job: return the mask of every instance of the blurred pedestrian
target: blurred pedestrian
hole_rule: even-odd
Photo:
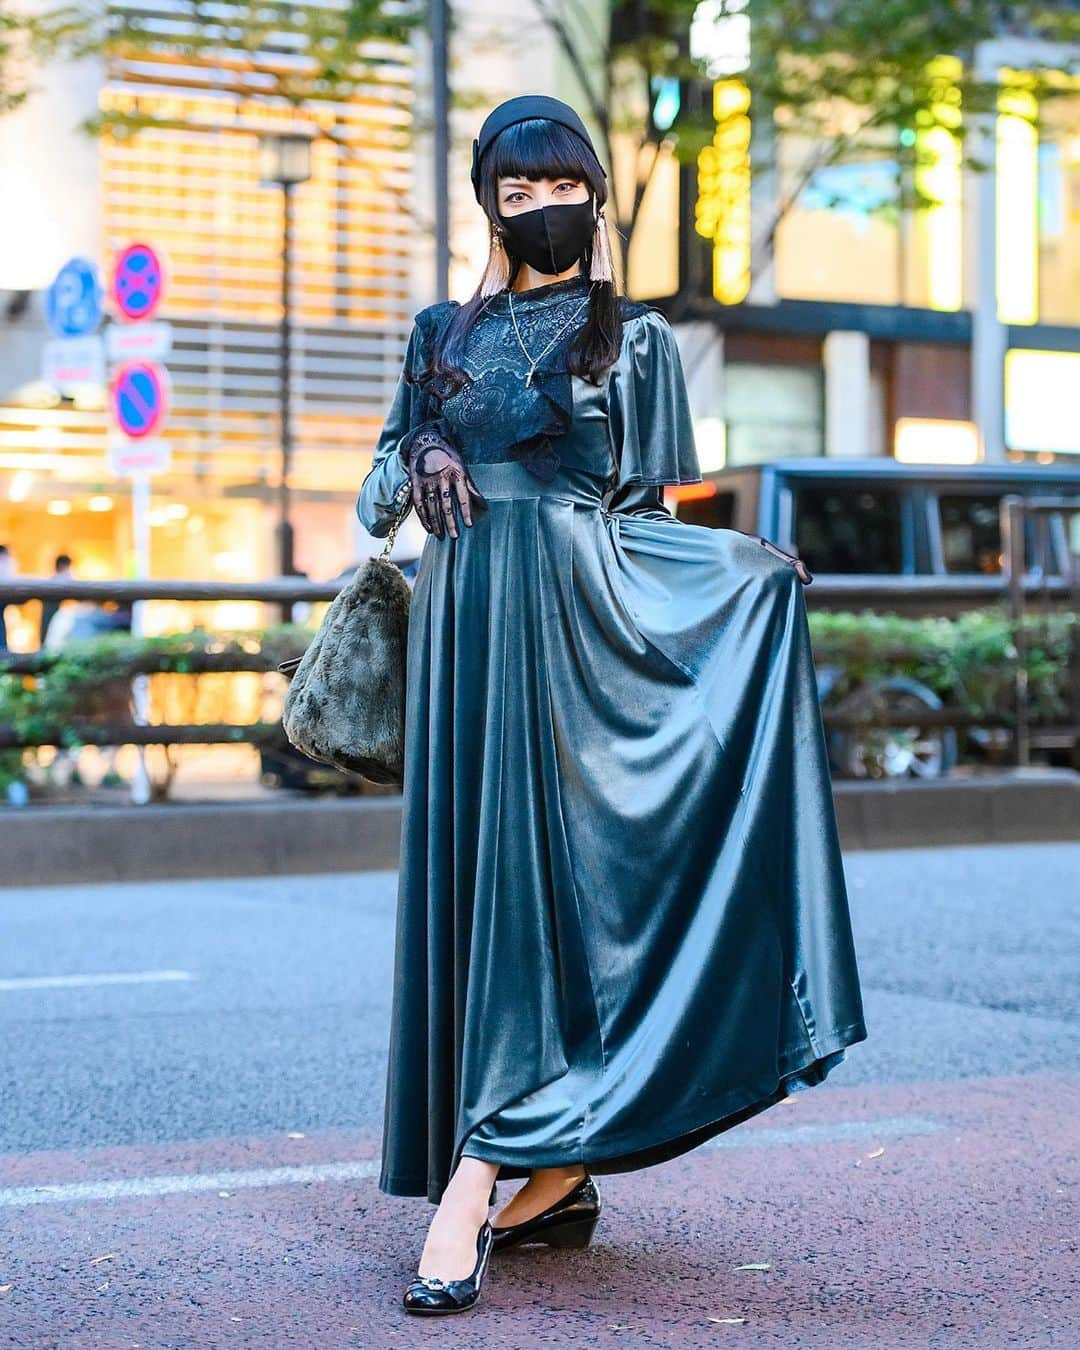
[[[303,599],[292,601],[289,613],[289,622],[298,625],[304,625],[309,621],[312,611],[312,606],[310,601]],[[310,580],[309,574],[302,569],[294,568],[288,575],[289,577],[304,580]]]
[[[42,650],[61,651],[70,643],[117,633],[131,633],[131,606],[127,603],[79,601],[60,607],[49,623]],[[122,721],[130,719],[131,680],[124,678],[111,678],[97,687],[96,695],[103,708],[101,716]],[[82,786],[84,782],[80,768],[80,750],[59,746],[49,766],[48,781],[68,786]],[[97,753],[105,765],[99,785],[106,787],[120,786],[126,783],[118,769],[119,746],[97,746]],[[47,680],[48,673],[39,678]]]
[[[39,647],[44,648],[49,625],[53,618],[60,608],[62,600],[54,598],[42,600],[42,606],[39,631]],[[55,579],[68,578],[72,576],[72,557],[66,553],[61,553],[55,558],[53,575]]]
[[[702,481],[675,333],[662,313],[617,292],[604,216],[607,180],[580,116],[560,100],[527,94],[497,106],[473,143],[473,187],[491,228],[487,268],[469,300],[431,305],[416,316],[399,382],[356,507],[363,526],[385,537],[403,510],[415,509],[427,533],[409,611],[402,830],[395,965],[380,1190],[438,1203],[404,1307],[420,1314],[460,1312],[476,1303],[490,1252],[525,1242],[584,1248],[601,1214],[595,1176],[663,1163],[825,1077],[866,1034],[815,678],[800,560],[743,533],[680,522],[665,508],[662,485]],[[486,1218],[496,1177],[527,1178],[492,1222]]]

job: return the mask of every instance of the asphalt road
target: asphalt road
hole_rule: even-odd
[[[824,1085],[795,1097],[670,1164],[600,1181],[606,1211],[589,1252],[517,1251],[494,1260],[481,1305],[464,1317],[417,1323],[398,1307],[432,1211],[425,1201],[385,1197],[375,1189],[393,936],[394,874],[0,891],[0,1347],[377,1347],[396,1344],[872,1347],[1080,1345],[1076,1192],[1080,1169],[1080,845],[1017,846],[848,854],[846,864],[869,1033]]]

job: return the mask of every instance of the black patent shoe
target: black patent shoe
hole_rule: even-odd
[[[565,1196],[534,1217],[510,1226],[492,1228],[494,1249],[500,1250],[526,1242],[544,1243],[552,1247],[581,1249],[588,1247],[601,1212],[600,1196],[594,1179],[587,1175]]]
[[[403,1304],[407,1311],[422,1314],[437,1314],[461,1312],[473,1306],[478,1300],[482,1282],[493,1246],[491,1225],[486,1219],[477,1234],[477,1261],[470,1276],[452,1280],[417,1275],[408,1286],[403,1296]]]

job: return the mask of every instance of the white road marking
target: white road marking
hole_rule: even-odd
[[[723,1132],[697,1147],[704,1149],[793,1146],[803,1144],[871,1140],[930,1134],[947,1128],[946,1122],[920,1116],[900,1116],[855,1121],[799,1125],[786,1128],[751,1128],[741,1133],[737,1128]]]
[[[0,1208],[16,1208],[53,1203],[80,1203],[208,1192],[231,1192],[243,1189],[366,1180],[377,1177],[380,1169],[377,1160],[356,1161],[202,1173],[150,1176],[98,1181],[0,1188]],[[757,1128],[740,1131],[735,1128],[699,1145],[693,1152],[722,1148],[745,1148],[791,1146],[819,1143],[890,1139],[934,1133],[948,1128],[947,1122],[921,1116],[899,1116],[865,1120],[806,1125],[774,1129]]]
[[[50,1203],[77,1203],[126,1199],[173,1194],[189,1194],[327,1182],[338,1182],[368,1179],[378,1174],[380,1164],[373,1160],[289,1166],[244,1170],[226,1170],[210,1173],[163,1175],[101,1181],[18,1187],[0,1189],[0,1208],[11,1208]]]
[[[154,971],[28,977],[0,978],[0,992],[33,989],[51,989],[151,983],[192,981],[197,978],[193,973],[181,970],[158,970]]]

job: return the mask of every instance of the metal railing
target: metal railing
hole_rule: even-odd
[[[258,601],[280,604],[303,601],[315,602],[332,600],[344,582],[315,582],[287,577],[247,583],[162,580],[120,581],[91,581],[68,578],[13,578],[0,580],[0,605],[19,605],[35,600],[76,600],[125,603],[146,600],[169,600],[181,602]],[[1012,581],[1005,575],[889,575],[877,576],[818,573],[806,593],[808,605],[816,607],[889,604],[902,609],[909,604],[947,607],[956,604],[970,607],[1005,599]],[[1055,576],[1023,576],[1022,588],[1066,600],[1070,594],[1069,579]]]
[[[1001,525],[1006,567],[1001,576],[850,576],[818,573],[805,592],[809,606],[822,609],[879,608],[928,614],[952,614],[1004,599],[1016,628],[1018,649],[1015,683],[1017,764],[1029,764],[1032,740],[1024,652],[1023,620],[1035,601],[1058,610],[1076,602],[1080,559],[1069,577],[1036,575],[1025,572],[1023,514],[1033,514],[1045,522],[1053,512],[1080,512],[1080,498],[1026,498],[1010,495],[1001,500]],[[302,578],[275,578],[247,583],[173,580],[93,581],[71,578],[19,578],[0,579],[0,605],[18,605],[37,600],[132,604],[150,601],[205,603],[245,601],[262,602],[289,610],[291,604],[328,602],[337,595],[344,581],[315,582]],[[173,725],[151,724],[137,715],[127,724],[113,721],[78,727],[85,744],[113,745],[266,743],[280,736],[280,727],[268,722]],[[274,663],[254,652],[223,655],[202,653],[185,674],[273,672]],[[1005,726],[1009,719],[947,707],[925,710],[918,719],[928,727]],[[62,653],[47,650],[29,653],[0,652],[0,673],[43,676]],[[913,716],[857,718],[826,707],[822,715],[826,730],[910,725]],[[63,744],[56,729],[39,728],[33,736],[16,736],[11,727],[0,727],[0,749]],[[156,672],[168,673],[174,669],[149,657],[133,660],[127,674],[134,682]],[[1074,702],[1080,678],[1073,678]]]
[[[1030,625],[1026,621],[1040,603],[1043,611],[1060,608],[1062,590],[1074,609],[1080,601],[1080,557],[1066,550],[1071,569],[1067,577],[1041,578],[1027,575],[1026,518],[1033,517],[1036,530],[1036,554],[1043,557],[1049,556],[1048,542],[1050,518],[1080,516],[1080,496],[1027,497],[1017,494],[1007,494],[1000,500],[999,513],[1003,558],[1003,575],[1007,592],[1008,613],[1014,631],[1015,759],[1018,766],[1030,766],[1032,745],[1027,654],[1030,643]],[[1070,703],[1068,719],[1074,731],[1080,723],[1080,643],[1074,640],[1070,652],[1070,674],[1067,685]]]

